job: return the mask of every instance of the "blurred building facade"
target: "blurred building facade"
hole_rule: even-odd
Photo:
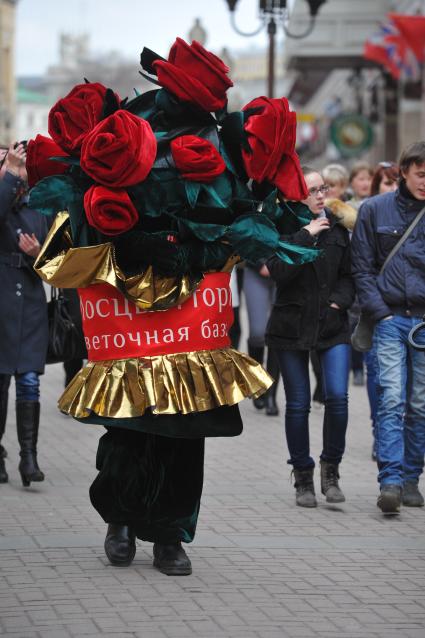
[[[363,58],[364,43],[373,34],[388,12],[411,14],[425,10],[425,1],[416,0],[328,0],[320,10],[314,30],[309,37],[302,40],[287,39],[285,49],[285,65],[290,83],[288,96],[300,115],[300,131],[302,136],[303,122],[314,122],[316,135],[303,149],[307,157],[321,163],[333,160],[344,159],[331,140],[330,129],[334,119],[345,113],[361,116],[369,122],[374,141],[372,145],[362,153],[362,157],[374,163],[383,159],[396,160],[401,149],[408,144],[419,139],[421,114],[424,109],[420,84],[397,82],[379,66]],[[289,26],[291,31],[296,33],[305,29],[308,19],[307,4],[300,0],[295,0]]]
[[[14,63],[15,27],[15,13],[17,0],[0,0],[0,143],[6,144],[11,142],[14,138],[15,112],[15,86]]]

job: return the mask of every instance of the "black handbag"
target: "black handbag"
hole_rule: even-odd
[[[372,347],[374,330],[376,322],[368,315],[362,311],[357,324],[351,336],[351,342],[352,346],[356,351],[363,352],[369,351]],[[390,260],[396,253],[408,237],[425,213],[425,208],[423,208],[417,215],[388,255],[385,260],[379,272],[379,276],[383,273],[386,266]]]
[[[47,364],[62,362],[76,358],[84,358],[84,339],[82,331],[74,322],[67,307],[67,303],[62,290],[51,287],[51,298],[48,304],[48,347],[46,359]]]

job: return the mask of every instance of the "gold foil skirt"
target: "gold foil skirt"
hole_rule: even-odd
[[[88,417],[92,411],[100,416],[115,418],[125,418],[141,416],[150,407],[155,415],[200,412],[223,406],[233,405],[248,397],[257,398],[271,386],[273,380],[258,363],[247,355],[230,348],[167,355],[96,362],[91,362],[77,374],[68,386],[59,401],[59,409],[77,418]]]

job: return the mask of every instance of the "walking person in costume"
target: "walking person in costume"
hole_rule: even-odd
[[[37,447],[40,415],[39,378],[44,369],[47,347],[47,304],[42,282],[33,270],[34,261],[47,234],[47,219],[28,206],[27,195],[26,149],[23,143],[12,144],[3,158],[0,179],[0,272],[2,284],[2,302],[0,306],[0,441],[4,434],[7,414],[10,377],[15,376],[17,433],[20,449],[19,470],[24,487],[32,482],[44,481],[44,473],[40,470],[37,459]],[[0,483],[9,482],[5,463],[6,450],[0,443]]]
[[[410,146],[402,153],[399,164],[401,177],[398,189],[367,199],[361,206],[352,241],[353,261],[353,272],[361,308],[375,323],[373,347],[376,359],[377,407],[375,422],[376,449],[380,490],[377,505],[384,513],[398,514],[401,504],[421,508],[425,501],[419,489],[419,480],[423,471],[425,447],[425,359],[423,353],[415,350],[408,344],[409,331],[420,323],[425,312],[425,284],[423,275],[425,258],[425,140]],[[381,272],[383,263],[397,245],[397,249]],[[409,228],[409,232],[402,244],[398,243]],[[416,339],[423,343],[424,336],[421,332]]]
[[[96,458],[97,475],[90,489],[90,500],[107,525],[105,552],[112,565],[130,565],[136,553],[135,539],[153,542],[154,566],[167,575],[188,575],[192,564],[182,546],[194,538],[202,493],[205,437],[236,436],[243,430],[237,402],[262,395],[273,381],[255,360],[231,348],[228,332],[232,322],[230,272],[239,258],[254,261],[276,255],[292,264],[316,259],[318,250],[296,246],[281,240],[274,222],[279,214],[275,190],[266,202],[256,200],[246,184],[254,176],[251,164],[263,165],[288,196],[304,198],[306,189],[295,151],[295,116],[285,99],[261,102],[256,109],[247,105],[242,113],[227,113],[226,89],[232,85],[223,62],[195,41],[190,45],[177,37],[167,61],[146,48],[140,57],[143,69],[160,87],[127,101],[97,82],[78,85],[52,108],[48,119],[51,139],[36,137],[45,176],[31,192],[31,203],[48,213],[59,212],[35,266],[41,277],[59,287],[78,287],[89,364],[73,378],[59,401],[60,409],[83,423],[97,423],[105,427]],[[263,132],[265,121],[281,133],[271,142],[275,152],[270,165],[271,149],[256,152],[258,119]],[[55,148],[65,155],[59,176]]]
[[[277,286],[277,293],[267,330],[267,343],[276,349],[282,374],[286,399],[285,428],[287,444],[294,473],[297,505],[304,507],[317,507],[313,477],[315,464],[310,452],[309,433],[309,416],[311,401],[309,374],[309,352],[314,349],[318,354],[322,372],[325,408],[323,423],[323,448],[320,456],[321,474],[321,490],[329,503],[338,503],[346,500],[339,484],[339,466],[345,450],[345,438],[348,419],[348,378],[350,362],[350,336],[347,312],[354,299],[354,287],[350,270],[350,241],[348,231],[324,205],[327,188],[320,173],[314,169],[304,168],[304,174],[309,194],[300,202],[282,201],[283,214],[279,226],[281,234],[302,246],[317,247],[322,251],[316,262],[297,265],[286,264],[273,257],[266,263]]]

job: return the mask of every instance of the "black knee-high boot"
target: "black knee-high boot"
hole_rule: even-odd
[[[37,462],[37,445],[39,425],[40,409],[40,403],[37,401],[20,401],[16,403],[17,429],[21,460],[19,466],[22,482],[25,487],[29,486],[31,482],[40,482],[44,480],[44,474],[40,469]]]
[[[8,398],[8,387],[5,391],[0,387],[0,441],[1,441],[5,431],[6,421],[7,416]],[[7,451],[0,442],[0,483],[8,483],[8,476],[5,465],[5,459],[7,456]]]
[[[7,456],[7,450],[1,445],[1,441],[5,431],[8,405],[8,394],[11,377],[10,375],[0,374],[0,484],[8,482],[8,476],[5,465],[5,459]]]
[[[264,356],[264,345],[260,345],[253,343],[251,339],[248,339],[248,352],[249,356],[256,360],[258,363],[263,364]],[[256,408],[260,410],[264,408],[266,404],[265,395],[263,395],[255,399],[253,399],[253,403]]]
[[[266,366],[267,372],[271,375],[274,380],[274,382],[265,395],[266,415],[271,416],[276,416],[280,413],[276,401],[276,396],[280,370],[277,355],[273,348],[268,347],[267,356],[267,362]]]

